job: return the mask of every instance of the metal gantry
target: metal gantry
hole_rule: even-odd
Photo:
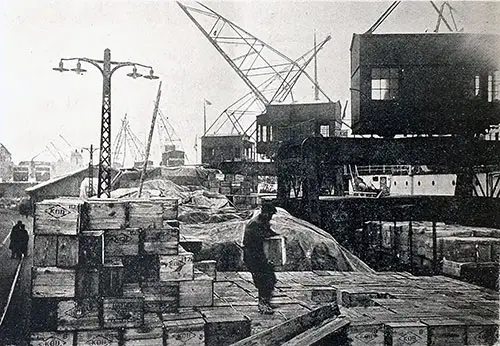
[[[100,143],[99,168],[98,179],[98,198],[105,196],[111,198],[111,77],[116,70],[122,67],[129,66],[133,67],[132,72],[127,74],[130,77],[135,79],[141,77],[148,79],[159,79],[154,74],[153,67],[134,62],[119,62],[111,61],[111,54],[110,49],[105,49],[103,60],[99,60],[82,57],[78,58],[62,58],[59,63],[58,67],[53,69],[60,72],[70,71],[64,67],[64,61],[77,61],[77,67],[70,70],[78,74],[82,74],[87,71],[81,67],[81,62],[85,62],[94,66],[101,72],[103,79],[102,108],[101,124]],[[149,69],[149,75],[143,75],[137,72],[137,66],[144,68]]]

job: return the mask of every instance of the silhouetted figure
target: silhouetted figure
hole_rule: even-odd
[[[255,285],[258,290],[259,301],[258,306],[259,311],[264,314],[272,314],[273,310],[270,304],[270,299],[276,283],[276,278],[273,266],[268,260],[264,252],[263,245],[264,239],[279,235],[270,229],[270,221],[276,212],[276,208],[270,204],[262,204],[261,212],[252,218],[248,223],[245,228],[243,243],[244,247],[244,262],[251,274]]]
[[[19,243],[20,254],[27,256],[28,247],[29,235],[24,224],[21,225],[21,230],[20,234]]]
[[[10,236],[10,243],[9,248],[11,251],[11,258],[13,259],[17,259],[21,257],[22,249],[23,231],[22,231],[24,224],[19,220],[16,225],[13,226]]]

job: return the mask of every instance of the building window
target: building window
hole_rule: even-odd
[[[267,142],[268,141],[267,132],[267,126],[263,125],[262,124],[261,130],[262,128],[262,135],[261,137],[263,142]]]
[[[329,137],[329,125],[320,125],[320,135],[323,137]]]
[[[496,71],[494,72],[489,74],[488,77],[488,102],[491,102],[496,100],[500,100],[500,71]]]
[[[372,96],[372,100],[394,100],[399,98],[399,87],[400,69],[396,68],[373,68],[372,71],[371,82]]]
[[[474,97],[479,96],[480,92],[480,76],[475,76],[474,83]]]

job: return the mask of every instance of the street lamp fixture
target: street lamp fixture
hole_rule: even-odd
[[[135,66],[134,65],[132,73],[129,73],[126,75],[134,79],[135,79],[139,77],[142,77],[143,75],[139,73],[137,73],[137,67]]]
[[[78,58],[64,58],[59,61],[59,66],[52,69],[61,72],[69,71],[63,65],[63,61],[77,61],[77,67],[71,70],[78,74],[82,74],[87,71],[81,68],[81,62],[85,62],[94,66],[101,72],[103,79],[102,109],[100,147],[98,182],[98,192],[97,197],[101,198],[104,195],[109,198],[111,197],[111,77],[116,70],[122,67],[129,66],[133,67],[133,71],[127,75],[135,79],[144,75],[137,72],[137,66],[150,70],[149,76],[144,76],[147,79],[157,79],[160,77],[154,76],[153,67],[133,62],[119,62],[111,61],[111,53],[109,49],[104,49],[104,60],[98,60],[82,57]]]
[[[79,60],[77,63],[77,67],[70,70],[80,75],[83,75],[84,72],[88,72],[87,71],[86,69],[82,69],[81,67],[81,63]]]
[[[151,69],[150,68],[149,75],[144,75],[143,78],[152,80],[155,79],[159,79],[159,77],[154,75],[154,71],[155,70]]]
[[[59,62],[59,66],[55,68],[52,69],[60,72],[70,71],[67,69],[65,69],[63,65],[63,61],[62,60]]]

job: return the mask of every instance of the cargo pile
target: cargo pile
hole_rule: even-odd
[[[294,327],[288,325],[285,331],[278,326],[295,318],[310,316],[317,309],[327,304],[340,306],[341,319],[350,323],[345,329],[349,342],[323,343],[327,345],[373,346],[404,345],[408,346],[447,345],[498,345],[498,317],[499,305],[498,292],[443,276],[415,276],[405,272],[380,272],[372,273],[324,271],[277,272],[277,289],[271,301],[276,308],[275,314],[270,318],[257,312],[254,298],[258,293],[253,285],[251,274],[247,272],[218,272],[214,288],[216,298],[215,305],[220,308],[239,312],[251,318],[253,343],[242,341],[236,345],[304,345],[304,343],[280,342],[269,343],[269,338],[257,338],[258,334],[270,336],[271,332],[279,330],[283,334],[299,327],[300,323],[294,323]],[[318,326],[323,325],[320,321],[316,321],[315,327],[306,332],[316,333]]]
[[[179,234],[178,207],[176,199],[153,198],[128,200],[96,199],[85,202],[75,199],[54,199],[37,203],[34,222],[34,244],[32,278],[31,345],[114,345],[118,346],[139,345],[203,345],[205,340],[221,338],[219,345],[231,343],[249,335],[250,321],[242,316],[221,320],[218,315],[207,316],[195,311],[194,308],[210,308],[213,304],[213,282],[216,276],[215,261],[194,262],[192,254],[179,245]],[[232,323],[234,331],[224,338],[218,330]]]
[[[436,237],[436,246],[433,248],[433,229],[432,222],[412,222],[410,239],[410,227],[409,222],[371,222],[365,223],[365,228],[357,232],[357,242],[362,246],[363,242],[369,244],[367,253],[379,252],[377,254],[395,257],[399,263],[410,267],[410,250],[413,258],[412,267],[426,271],[432,270],[434,260],[438,272],[491,288],[497,287],[498,269],[500,254],[500,230],[496,229],[435,223]]]

